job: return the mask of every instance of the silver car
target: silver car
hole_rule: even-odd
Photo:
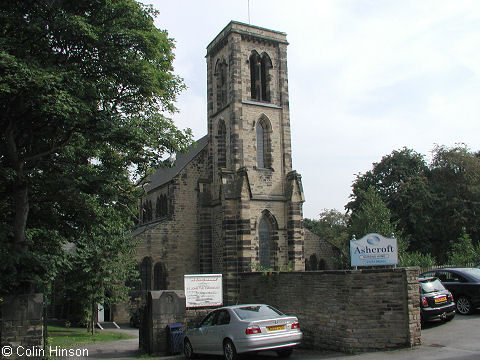
[[[279,357],[289,357],[293,347],[300,344],[302,336],[297,317],[286,315],[271,306],[262,304],[248,304],[223,307],[210,312],[202,321],[198,327],[186,331],[184,342],[184,353],[186,359],[191,359],[196,354],[205,354],[224,355],[226,360],[235,360],[240,353],[265,350],[276,350]]]

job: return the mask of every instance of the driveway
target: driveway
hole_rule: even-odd
[[[458,315],[451,321],[447,323],[439,323],[426,326],[422,331],[422,345],[411,349],[405,349],[390,351],[365,353],[357,355],[349,355],[341,353],[329,352],[318,352],[299,349],[295,350],[289,360],[312,360],[335,359],[358,360],[471,360],[480,360],[480,339],[479,335],[480,323],[480,311],[473,315],[465,316]],[[245,356],[244,359],[253,360],[279,360],[275,353],[271,352],[252,356]],[[221,357],[202,357],[202,359],[210,360],[221,360]]]
[[[385,352],[377,352],[354,355],[332,352],[325,352],[297,349],[292,353],[291,360],[311,360],[334,359],[361,360],[383,360],[387,358],[392,360],[480,360],[480,340],[479,336],[480,322],[480,310],[473,315],[465,316],[457,315],[451,322],[428,325],[422,331],[422,345],[411,349],[404,349]],[[88,357],[71,357],[68,359],[133,359],[139,357],[138,344],[138,338],[85,346],[88,350]],[[279,360],[274,352],[266,352],[255,355],[244,356],[243,359],[254,360]],[[138,329],[121,329],[105,331],[121,331],[138,336]],[[168,357],[149,357],[149,359],[183,359],[183,355]],[[223,360],[218,356],[203,356],[199,359],[212,360]]]
[[[427,325],[422,331],[422,345],[411,349],[404,349],[386,352],[366,353],[357,355],[333,354],[319,354],[317,357],[315,354],[298,352],[291,357],[292,360],[340,359],[357,360],[382,360],[386,359],[391,360],[480,360],[480,339],[479,335],[480,323],[480,310],[473,315],[464,316],[458,315],[450,322]],[[258,357],[258,360],[263,359],[268,359]]]

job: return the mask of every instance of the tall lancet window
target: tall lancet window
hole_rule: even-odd
[[[216,91],[217,109],[220,109],[227,105],[227,74],[228,66],[225,59],[219,59],[216,64],[214,76],[215,74],[216,81]]]
[[[259,258],[260,266],[264,268],[269,268],[271,264],[270,261],[270,242],[271,238],[270,229],[268,223],[263,216],[259,224],[258,235],[259,233]]]
[[[256,130],[257,144],[257,165],[260,169],[265,167],[264,155],[265,151],[264,146],[264,136],[265,130],[260,122],[259,124],[258,122]]]
[[[257,151],[257,168],[272,168],[272,156],[271,152],[270,131],[271,127],[269,121],[265,118],[261,118],[257,123],[256,129]]]
[[[142,261],[140,265],[140,274],[141,286],[141,290],[145,290],[149,291],[152,289],[151,286],[151,280],[152,262],[150,257],[145,257]]]
[[[224,120],[220,120],[218,124],[217,142],[218,160],[218,168],[226,168],[227,164],[226,163],[226,128]]]

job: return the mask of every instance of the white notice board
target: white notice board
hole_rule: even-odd
[[[222,274],[196,274],[192,275],[184,275],[184,287],[186,299],[186,307],[198,307],[219,306],[223,305],[223,297]]]

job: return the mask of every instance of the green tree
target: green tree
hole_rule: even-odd
[[[463,234],[456,240],[452,240],[450,243],[450,250],[448,254],[448,264],[459,266],[471,266],[476,263],[480,261],[480,246],[474,246],[470,237],[463,228]]]
[[[335,209],[324,209],[319,215],[319,220],[313,220],[305,218],[302,223],[304,227],[320,237],[320,239],[327,241],[340,249],[342,256],[338,259],[336,259],[338,264],[341,268],[349,266],[348,260],[349,258],[349,241],[347,227],[349,216]]]
[[[474,245],[478,244],[480,240],[480,220],[478,216],[480,212],[480,159],[477,154],[473,153],[464,144],[451,148],[436,146],[430,168],[431,190],[435,197],[434,205],[432,213],[432,231],[435,241],[435,254],[443,261],[447,260],[447,254],[451,242],[468,233]]]
[[[46,281],[55,276],[56,269],[65,260],[61,250],[62,243],[69,241],[80,243],[86,238],[93,239],[96,217],[88,200],[93,198],[98,206],[107,206],[113,211],[134,214],[137,184],[154,168],[159,165],[163,154],[183,150],[191,140],[190,130],[180,132],[165,114],[176,110],[173,103],[184,86],[182,80],[173,73],[173,40],[169,39],[166,31],[157,29],[153,23],[156,11],[133,0],[120,0],[90,2],[59,0],[21,1],[11,0],[0,3],[0,49],[0,190],[7,196],[0,201],[2,212],[0,219],[2,273],[10,274],[2,284],[2,291],[9,291],[23,284]]]
[[[450,242],[460,237],[464,227],[472,239],[474,246],[480,242],[480,218],[476,215],[480,210],[480,158],[478,153],[472,153],[464,144],[450,148],[438,146],[434,149],[431,163],[427,166],[422,155],[405,148],[386,156],[378,163],[374,163],[371,171],[358,175],[353,185],[351,200],[346,207],[353,215],[365,201],[364,195],[369,187],[374,188],[390,211],[392,221],[409,244],[408,251],[412,253],[418,252],[424,255],[432,255],[439,263],[446,262]]]
[[[388,237],[395,232],[395,227],[391,222],[391,215],[390,211],[383,201],[381,197],[375,189],[375,188],[371,186],[366,191],[362,191],[361,194],[363,201],[357,211],[352,213],[350,219],[349,230],[350,234],[360,238],[369,233],[377,233],[382,235]]]
[[[390,211],[378,193],[372,185],[365,191],[360,193],[360,194],[364,200],[361,204],[358,210],[351,214],[348,230],[351,236],[355,235],[357,239],[358,239],[370,233],[377,233],[386,237],[389,237],[393,235],[397,238],[399,257],[401,259],[407,251],[408,246],[408,242],[397,229],[396,224],[391,222],[391,216]]]
[[[74,302],[80,306],[86,316],[83,320],[87,320],[88,328],[94,333],[98,303],[108,306],[127,300],[128,290],[124,282],[131,280],[137,275],[135,271],[135,248],[132,244],[127,225],[131,223],[127,219],[122,218],[113,206],[106,207],[97,203],[95,199],[90,199],[95,212],[100,219],[96,222],[96,226],[91,228],[77,239],[75,252],[71,254],[68,265],[63,272],[66,301]]]
[[[342,249],[345,248],[346,241],[348,240],[348,236],[347,227],[349,216],[335,209],[324,209],[319,215],[318,220],[304,219],[304,227],[317,235],[322,239],[327,241]]]
[[[358,175],[352,187],[351,201],[346,206],[347,210],[355,212],[365,200],[363,196],[369,187],[373,187],[378,193],[390,211],[391,219],[409,242],[411,251],[419,251],[426,253],[432,251],[430,227],[433,203],[433,196],[430,191],[429,170],[423,155],[407,148],[403,148],[383,157],[379,163],[374,163],[372,170]]]

